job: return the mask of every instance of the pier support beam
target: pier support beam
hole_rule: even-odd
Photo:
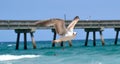
[[[116,31],[116,36],[115,41],[115,45],[117,45],[118,38],[119,32],[120,31]]]
[[[35,32],[35,29],[15,29],[15,31],[17,34],[16,49],[17,51],[19,48],[20,35],[22,32],[24,35],[24,48],[26,51],[27,47],[27,33],[30,33],[31,35],[31,36],[33,47],[34,50],[36,48],[36,44],[34,39],[33,32]]]
[[[53,39],[54,40],[56,40],[56,33],[55,29],[52,29],[53,34],[54,32]],[[55,47],[55,43],[52,42],[52,47]]]
[[[87,32],[86,36],[85,45],[86,47],[88,43],[89,32],[93,32],[93,46],[96,46],[96,32],[99,31],[100,33],[100,34],[102,45],[104,45],[104,40],[102,34],[103,28],[85,28],[85,32]]]
[[[105,45],[104,40],[102,33],[102,31],[98,32],[100,33],[101,43],[102,41],[102,46],[104,46]]]
[[[33,32],[30,33],[33,46],[33,49],[36,49],[36,45],[34,37]]]
[[[96,46],[96,34],[94,30],[93,33],[93,46]]]
[[[115,28],[116,34],[116,36],[114,44],[117,45],[118,37],[120,29],[120,28]]]
[[[89,31],[88,31],[86,35],[85,46],[89,45],[88,44],[88,43]]]
[[[27,47],[27,33],[24,33],[24,48],[26,51]]]
[[[19,45],[20,33],[17,33],[17,37],[16,46],[16,50],[18,50],[19,46]]]

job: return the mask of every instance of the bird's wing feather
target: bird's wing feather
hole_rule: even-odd
[[[75,17],[75,19],[68,25],[67,30],[73,30],[75,26],[79,20],[80,19]]]
[[[73,37],[74,39],[76,35],[71,35],[73,36],[68,36],[62,37],[53,41],[56,43],[58,43],[64,41],[69,41],[73,39]]]

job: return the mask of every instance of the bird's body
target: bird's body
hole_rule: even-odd
[[[58,33],[61,37],[60,38],[53,41],[53,43],[55,43],[65,41],[70,41],[70,43],[72,39],[75,38],[76,34],[77,33],[73,31],[73,30],[75,26],[79,20],[79,18],[77,15],[73,20],[68,26],[67,28],[65,25],[65,24],[64,20],[60,19],[52,19],[41,21],[42,22],[39,21],[35,23],[36,25],[45,26],[53,26],[55,28],[57,35]]]

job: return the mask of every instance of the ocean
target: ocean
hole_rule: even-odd
[[[88,41],[88,46],[84,46],[84,42],[86,41],[82,40],[73,40],[73,46],[71,47],[70,48],[67,42],[64,43],[64,47],[60,47],[60,44],[56,44],[56,46],[55,47],[51,47],[51,41],[38,41],[36,42],[37,46],[37,49],[33,49],[32,47],[32,43],[30,42],[26,43],[28,44],[28,49],[26,50],[23,49],[23,42],[20,42],[20,45],[19,50],[15,50],[16,43],[14,42],[0,42],[0,64],[120,64],[120,40],[118,40],[118,45],[114,45],[114,39],[105,39],[105,46],[102,46],[101,41],[98,39],[96,42],[96,46],[93,46],[93,41],[91,40]]]

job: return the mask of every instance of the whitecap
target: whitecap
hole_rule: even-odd
[[[16,60],[26,58],[33,58],[40,57],[40,55],[0,55],[0,61],[5,61],[12,60]]]
[[[10,46],[14,46],[11,44],[7,45]]]
[[[10,46],[15,46],[15,44],[8,44],[7,46],[12,47]]]

